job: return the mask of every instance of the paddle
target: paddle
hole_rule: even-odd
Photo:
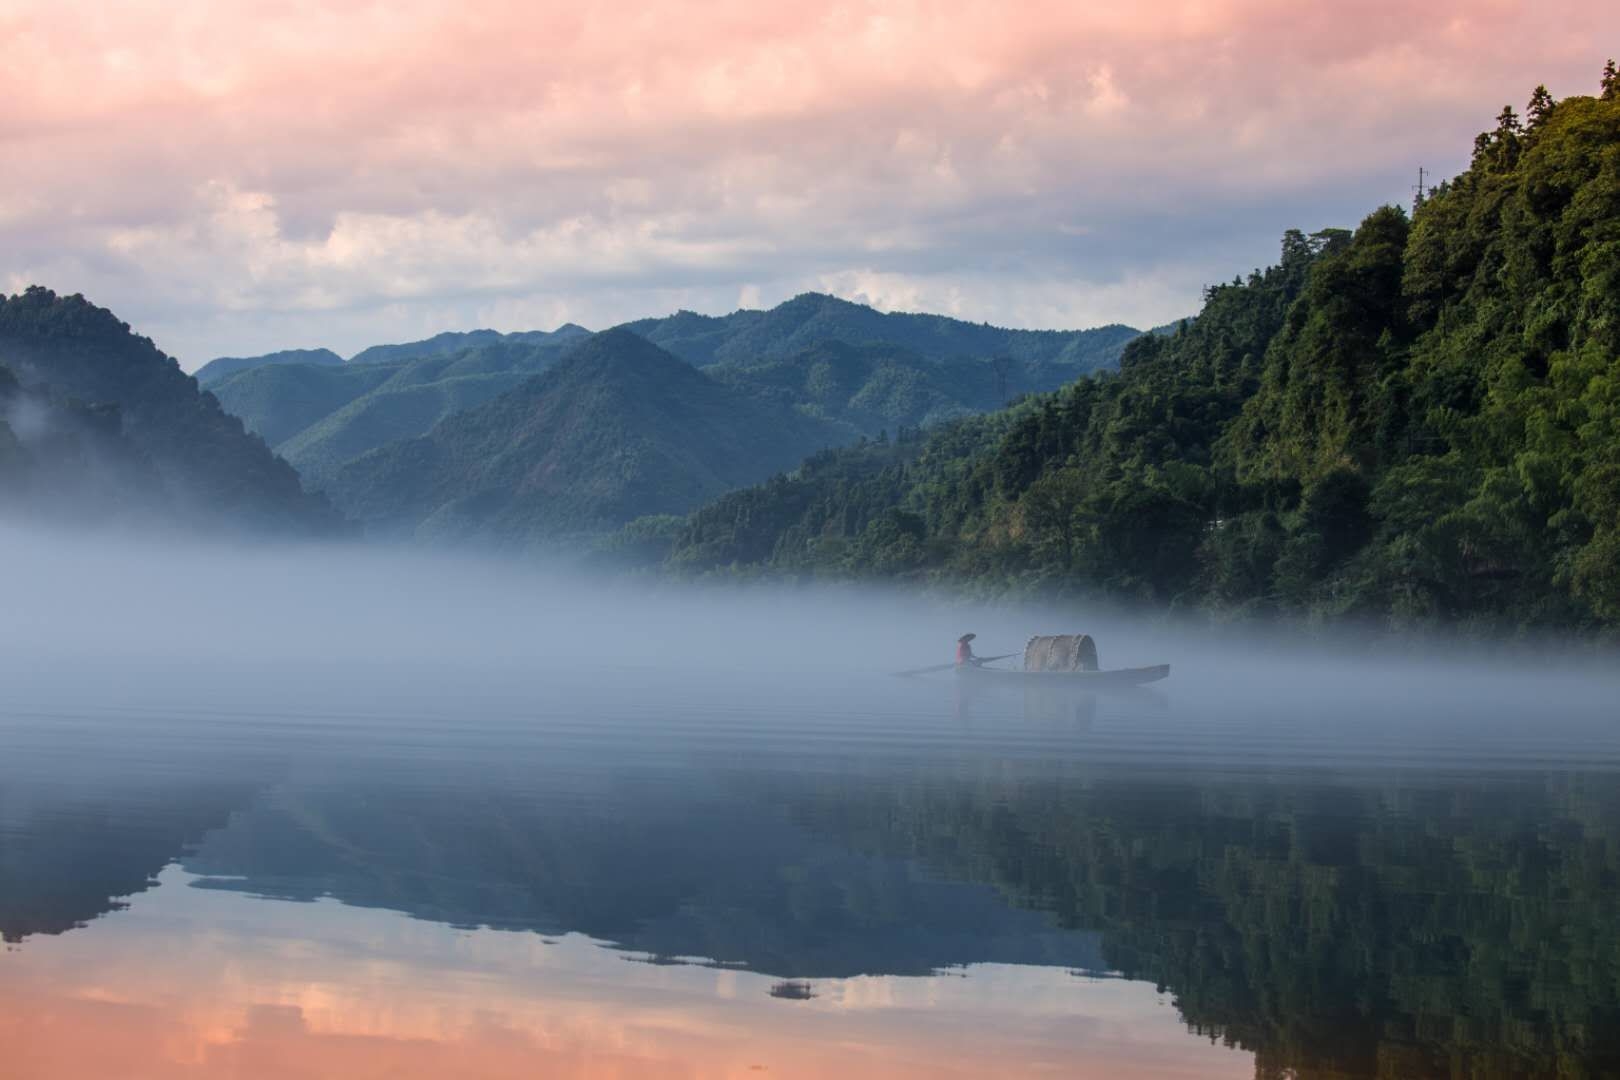
[[[957,666],[954,662],[892,673],[893,677],[910,677],[952,669]],[[992,657],[977,658],[979,665],[1011,657],[1019,654],[1005,654]]]

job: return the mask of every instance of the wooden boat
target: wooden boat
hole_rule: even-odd
[[[962,665],[955,668],[957,677],[969,682],[1013,686],[1074,689],[1136,686],[1161,680],[1169,675],[1170,665],[1163,664],[1145,667],[1096,671],[1029,671],[1017,669],[1005,669],[974,665]]]

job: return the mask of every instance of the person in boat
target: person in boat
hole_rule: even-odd
[[[977,666],[983,662],[974,655],[971,643],[977,636],[972,633],[962,635],[958,640],[955,663],[959,667],[971,665]]]

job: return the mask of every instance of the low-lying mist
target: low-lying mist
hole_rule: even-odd
[[[95,536],[0,527],[0,558],[11,568],[0,625],[5,682],[0,704],[37,706],[70,699],[115,704],[250,706],[271,700],[319,706],[379,708],[540,699],[564,689],[585,713],[592,685],[655,710],[660,700],[722,697],[735,688],[820,702],[830,712],[949,694],[950,672],[909,680],[887,679],[887,673],[951,661],[957,636],[973,630],[979,655],[1019,653],[1030,634],[1088,632],[1098,641],[1103,668],[1170,663],[1172,676],[1147,692],[1183,719],[1222,714],[1275,715],[1283,722],[1342,728],[1349,739],[1356,724],[1448,723],[1523,724],[1526,731],[1561,719],[1606,732],[1620,684],[1601,657],[1554,662],[1546,650],[1442,651],[1433,640],[1409,654],[1361,649],[1352,637],[1294,641],[1275,632],[1253,635],[1070,605],[983,605],[882,589],[798,586],[686,586],[589,577],[565,566],[343,544],[199,544],[132,534]]]

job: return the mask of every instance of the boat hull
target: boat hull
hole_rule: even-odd
[[[955,669],[957,677],[967,682],[1015,686],[1085,689],[1144,685],[1164,679],[1169,675],[1170,665],[1163,664],[1145,667],[1099,671],[1071,671],[1063,672],[1011,670],[969,665],[960,666]]]

